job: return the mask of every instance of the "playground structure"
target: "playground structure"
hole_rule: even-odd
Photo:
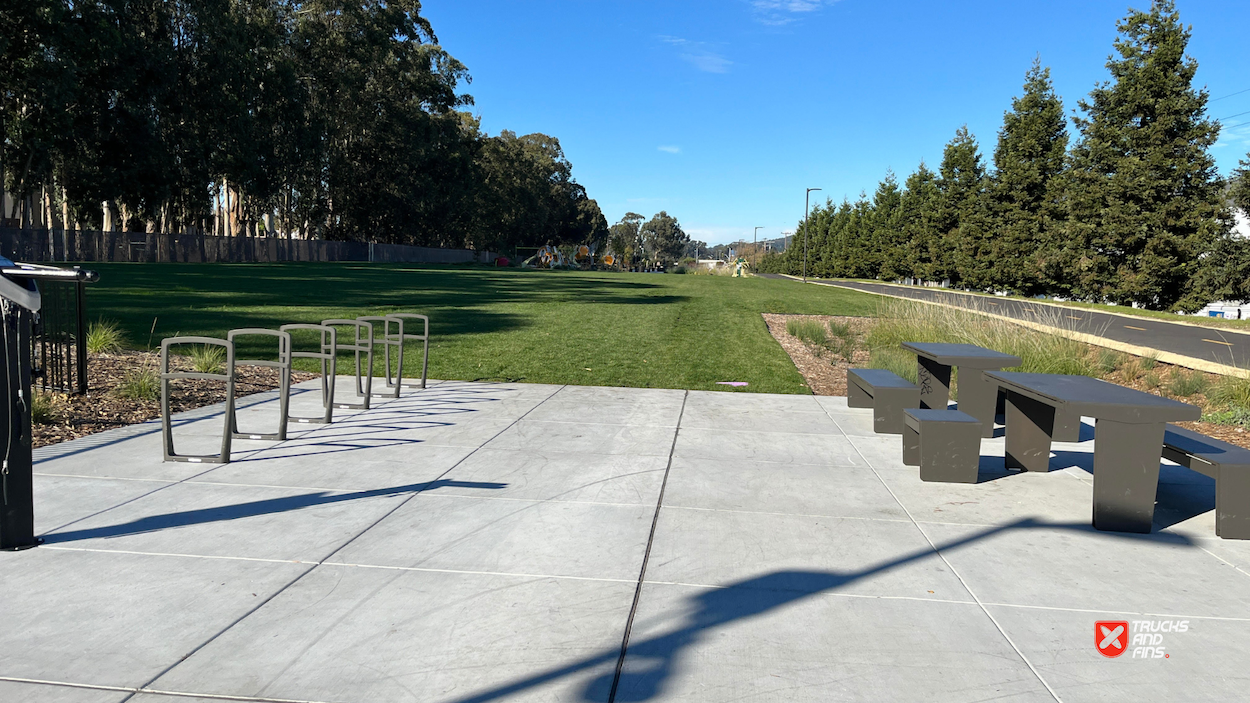
[[[522,268],[536,268],[574,270],[595,270],[602,267],[611,268],[619,264],[619,257],[611,252],[599,257],[597,253],[596,245],[560,246],[548,245],[539,248],[536,254],[522,261]]]

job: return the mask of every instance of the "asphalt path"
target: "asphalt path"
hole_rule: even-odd
[[[967,294],[943,289],[882,284],[853,281],[808,279],[812,282],[866,292],[947,304],[1080,332],[1122,343],[1175,354],[1207,362],[1250,369],[1250,335],[1216,328],[1174,323],[1150,318],[1111,314],[1080,308],[1036,304],[1032,301]],[[774,274],[761,274],[768,277],[783,278]]]

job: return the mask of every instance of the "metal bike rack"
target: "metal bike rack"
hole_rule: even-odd
[[[167,338],[162,341],[160,374],[161,388],[161,408],[164,455],[164,461],[202,463],[230,463],[232,428],[234,424],[234,403],[235,379],[233,371],[235,362],[233,342],[216,338],[192,336]],[[226,385],[226,406],[220,454],[214,455],[181,455],[176,452],[173,440],[170,406],[170,381],[178,379],[223,381]],[[211,345],[224,347],[226,354],[225,365],[226,373],[190,372],[172,372],[169,367],[169,350],[172,345],[192,344]]]
[[[349,326],[354,328],[354,343],[337,342],[333,345],[336,362],[338,352],[348,351],[353,352],[355,364],[355,396],[363,399],[358,403],[336,403],[335,408],[369,410],[371,397],[373,357],[372,353],[373,345],[372,325],[367,322],[347,319],[330,319],[322,321],[321,325],[329,327]],[[362,382],[361,355],[365,355],[365,368]]]
[[[243,360],[235,359],[230,369],[230,375],[237,377],[235,370],[238,366],[246,366],[272,368],[278,369],[279,377],[279,391],[280,395],[279,424],[278,430],[273,433],[259,433],[239,432],[237,421],[237,411],[232,411],[231,433],[233,437],[260,440],[282,441],[286,439],[292,363],[291,350],[291,336],[289,332],[259,328],[241,328],[228,331],[227,340],[234,343],[237,337],[262,336],[276,338],[278,346],[278,361],[260,360]]]
[[[422,334],[403,333],[402,341],[421,341],[423,345],[423,356],[422,371],[420,381],[405,381],[401,379],[400,383],[405,387],[425,389],[426,385],[428,369],[429,341],[429,319],[427,315],[411,313],[392,313],[387,316],[404,320],[413,320],[421,322],[423,326]],[[401,355],[403,351],[402,344],[400,350]]]
[[[295,350],[293,340],[290,349],[291,359],[300,358],[317,359],[320,363],[321,394],[324,411],[323,416],[293,416],[289,414],[289,404],[283,412],[282,423],[284,430],[290,422],[313,424],[327,424],[332,422],[336,374],[336,354],[335,350],[337,333],[334,328],[321,325],[296,323],[279,326],[279,331],[288,334],[297,330],[312,331],[320,333],[319,352]]]
[[[403,356],[404,324],[402,319],[391,315],[384,316],[360,316],[357,320],[375,325],[380,323],[383,327],[382,336],[378,336],[375,329],[372,339],[375,346],[381,343],[384,353],[384,371],[385,391],[372,394],[376,397],[387,397],[396,398],[400,397],[403,363]],[[397,361],[394,378],[391,374],[391,351],[393,346],[396,350]],[[397,328],[394,333],[391,329],[393,324]]]

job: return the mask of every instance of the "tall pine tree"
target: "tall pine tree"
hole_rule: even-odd
[[[1085,115],[1075,121],[1081,136],[1072,154],[1073,164],[1068,192],[1064,263],[1070,289],[1078,298],[1122,304],[1136,303],[1151,309],[1195,310],[1207,302],[1195,284],[1202,254],[1212,251],[1228,234],[1230,223],[1215,162],[1208,151],[1218,137],[1219,126],[1206,117],[1207,91],[1192,88],[1197,62],[1185,54],[1191,31],[1181,24],[1173,0],[1153,0],[1150,12],[1132,11],[1117,25],[1120,35],[1107,65],[1113,80],[1097,86],[1080,106]]]
[[[899,267],[904,276],[927,280],[935,280],[937,267],[933,259],[933,252],[940,251],[941,242],[937,219],[937,209],[940,196],[937,174],[922,162],[916,172],[909,176],[905,183],[906,189],[901,200],[903,234],[906,245],[906,255]]]
[[[985,264],[990,281],[994,286],[1029,295],[1044,291],[1046,267],[1053,233],[1062,222],[1060,178],[1065,165],[1068,136],[1062,101],[1054,92],[1049,70],[1037,58],[1026,75],[1023,96],[1013,99],[1011,110],[1005,113],[994,155],[996,171],[990,191],[994,230]]]
[[[932,276],[937,280],[945,278],[978,288],[988,287],[989,281],[984,269],[987,246],[986,189],[987,179],[978,144],[965,125],[957,130],[955,137],[945,147],[938,184],[940,193],[937,224],[941,233],[940,250],[931,254],[936,267]]]
[[[903,196],[893,172],[889,171],[879,184],[873,197],[870,226],[872,246],[877,264],[877,276],[884,280],[895,280],[911,275],[905,266],[906,256],[906,244],[904,230],[904,212],[902,206]]]

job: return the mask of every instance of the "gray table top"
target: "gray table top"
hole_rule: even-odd
[[[1030,373],[987,370],[983,372],[985,378],[1004,387],[1053,406],[1063,406],[1065,410],[1085,416],[1129,423],[1145,423],[1196,420],[1201,416],[1201,408],[1086,376]]]
[[[1021,365],[1021,358],[970,344],[903,342],[901,347],[916,354],[930,359],[944,365],[986,369],[995,368],[1015,367]]]

